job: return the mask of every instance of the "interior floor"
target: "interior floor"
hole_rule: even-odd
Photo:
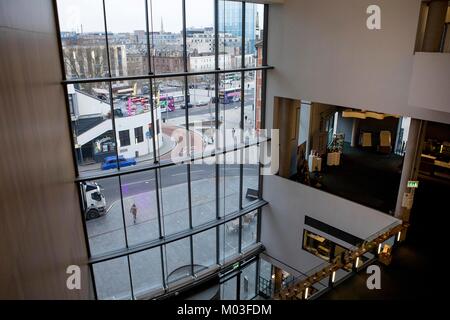
[[[341,197],[389,214],[394,212],[396,204],[403,160],[403,157],[392,153],[388,154],[384,154],[374,151],[357,147],[351,147],[349,143],[344,143],[343,154],[339,166],[328,166],[322,160],[322,171],[320,175],[318,188]]]

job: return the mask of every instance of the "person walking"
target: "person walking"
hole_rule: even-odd
[[[137,211],[138,211],[137,207],[135,203],[133,203],[133,205],[131,207],[130,212],[133,216],[133,220],[134,224],[136,223],[137,215]]]

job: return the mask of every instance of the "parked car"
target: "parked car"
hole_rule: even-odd
[[[110,156],[105,158],[101,166],[101,169],[104,170],[114,169],[118,167],[117,164],[117,158],[114,156]],[[136,165],[136,160],[133,158],[127,159],[123,156],[119,156],[118,158],[120,167],[125,167],[129,166]]]
[[[193,106],[193,104],[192,103],[188,103],[188,108],[192,108]],[[181,109],[186,109],[186,105],[184,104],[182,104],[181,107]]]
[[[199,100],[201,101],[197,101],[195,104],[195,106],[199,107],[202,106],[207,106],[209,102],[208,100]]]

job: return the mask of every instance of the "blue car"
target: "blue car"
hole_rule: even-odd
[[[101,169],[104,170],[115,169],[118,167],[117,164],[117,158],[114,156],[110,156],[105,158],[101,166]],[[125,167],[129,166],[136,165],[136,160],[133,158],[127,159],[123,156],[119,156],[118,158],[120,167]]]

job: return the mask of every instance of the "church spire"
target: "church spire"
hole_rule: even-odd
[[[164,33],[164,30],[163,19],[161,16],[161,27],[160,32],[163,33]]]

